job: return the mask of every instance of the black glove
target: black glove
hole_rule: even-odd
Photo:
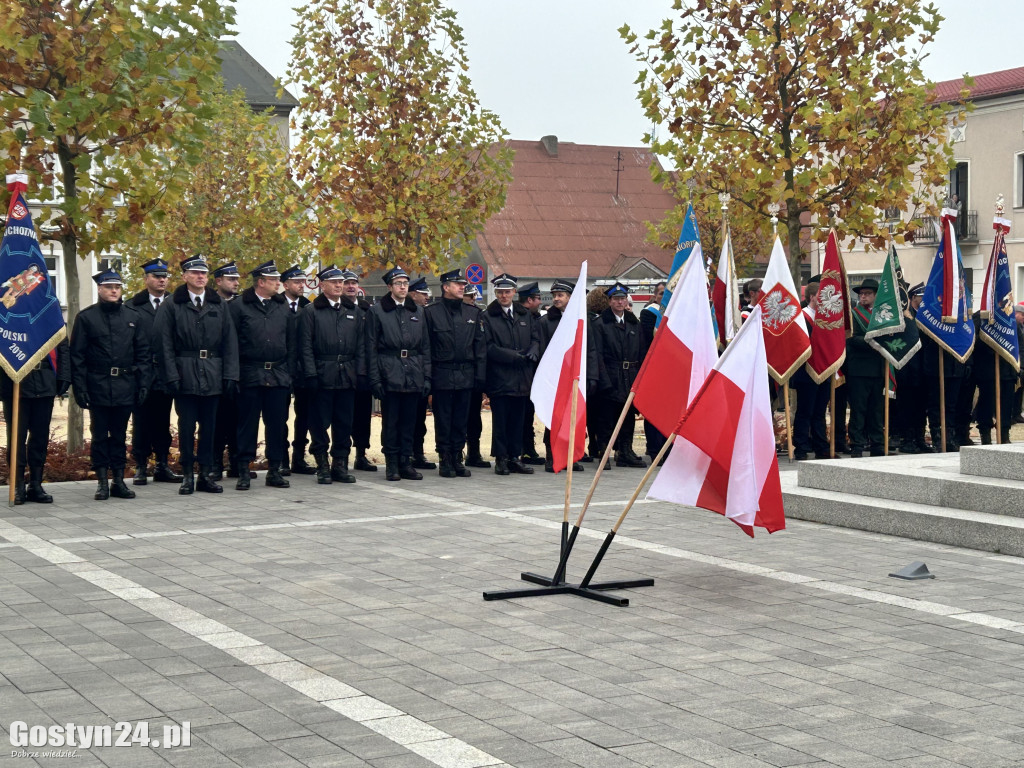
[[[223,380],[223,393],[229,397],[237,397],[239,390],[238,382],[231,380]]]
[[[69,390],[70,386],[70,382],[66,381],[59,381],[57,388],[57,396],[62,397],[66,396]]]
[[[525,354],[526,359],[535,364],[539,361],[540,358],[537,352],[531,350],[526,353]]]
[[[429,381],[425,381],[421,388],[421,393],[422,397],[429,397],[431,390],[431,385]]]
[[[176,380],[166,382],[164,386],[167,393],[173,397],[179,394],[181,388],[180,385],[180,381]]]
[[[136,405],[142,405],[148,397],[149,391],[146,387],[141,387],[137,390],[136,397]]]
[[[371,387],[371,392],[373,397],[379,400],[383,400],[385,396],[385,390],[383,384],[372,384]]]
[[[316,390],[318,387],[318,378],[315,376],[309,376],[305,378],[305,388],[309,390]]]
[[[75,391],[73,392],[75,400],[79,407],[83,409],[88,410],[90,406],[89,398],[87,392],[81,392]]]

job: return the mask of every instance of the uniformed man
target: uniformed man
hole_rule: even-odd
[[[321,292],[300,314],[299,329],[300,364],[312,404],[310,424],[312,439],[312,450],[316,463],[317,483],[322,484],[357,482],[348,467],[356,390],[359,380],[366,377],[366,314],[357,305],[354,297],[344,295],[344,283],[349,280],[359,281],[355,273],[330,265],[318,274]]]
[[[896,388],[895,408],[893,418],[900,441],[898,449],[900,453],[912,454],[933,452],[925,440],[926,412],[928,383],[924,375],[924,353],[920,350],[895,372]],[[911,318],[915,317],[924,295],[924,284],[920,283],[908,289],[909,303],[908,309],[911,314]],[[922,340],[925,334],[921,334]]]
[[[527,401],[523,427],[523,449],[522,460],[524,464],[535,465],[544,465],[544,459],[540,458],[535,445],[535,412],[532,400],[528,399]],[[537,282],[532,282],[518,288],[517,292],[520,305],[532,314],[535,323],[540,323],[542,317],[540,313],[541,299],[541,291]]]
[[[805,366],[801,366],[791,377],[791,386],[797,393],[797,404],[793,422],[793,440],[795,461],[809,459],[812,451],[815,459],[831,459],[831,451],[828,437],[826,416],[831,394],[831,383],[827,380],[819,384],[814,381]],[[818,307],[817,298],[821,277],[820,273],[808,279],[805,292],[804,320],[811,335],[815,332],[814,320]]]
[[[371,391],[382,403],[382,439],[385,455],[387,480],[397,481],[401,479],[422,480],[422,475],[413,467],[414,435],[419,399],[429,394],[431,369],[429,339],[420,307],[408,297],[410,277],[401,267],[397,266],[382,276],[390,291],[369,310],[367,329],[367,365]]]
[[[1010,443],[1010,430],[1012,422],[1014,390],[1019,371],[1001,355],[997,355],[991,346],[978,334],[972,356],[973,377],[977,385],[978,395],[975,413],[982,445],[989,445],[993,443],[992,430],[997,426],[996,407],[1000,409],[999,423],[1000,431],[997,435],[997,441],[1004,444]],[[996,376],[997,364],[994,358],[998,358],[998,375],[1000,384],[999,403],[996,402]],[[980,313],[975,313],[976,327],[980,322]]]
[[[426,458],[424,448],[426,433],[426,417],[429,404],[429,396],[421,397],[421,399],[417,407],[416,424],[414,435],[414,447],[413,466],[417,469],[437,469],[437,464]],[[431,297],[426,277],[422,277],[410,284],[409,297],[421,308],[428,306]]]
[[[858,294],[858,302],[853,308],[853,335],[847,340],[844,370],[846,379],[847,396],[850,410],[848,429],[852,458],[860,458],[868,449],[873,457],[885,455],[883,420],[884,390],[886,385],[884,358],[868,344],[864,337],[870,322],[878,286],[877,279],[867,278],[853,290]]]
[[[219,403],[223,394],[230,400],[237,399],[239,372],[237,334],[228,312],[228,305],[217,292],[207,288],[208,267],[204,257],[198,254],[182,262],[184,283],[173,292],[170,302],[162,307],[155,320],[155,331],[160,340],[158,358],[167,390],[175,398],[183,479],[178,494],[188,495],[197,490],[219,494],[223,489],[216,481],[214,462],[214,431]],[[197,484],[194,471],[196,457],[199,462],[200,475]],[[198,426],[198,451],[195,441]]]
[[[289,466],[287,446],[285,459],[282,475],[287,476],[291,473],[308,475],[315,474],[316,470],[306,462],[305,455],[310,429],[310,400],[312,396],[305,386],[306,380],[300,373],[293,383],[294,418],[292,424],[291,459],[289,472]],[[307,275],[300,265],[296,264],[281,273],[281,284],[290,313],[298,317],[300,311],[311,302],[305,295]],[[292,343],[298,351],[299,347],[297,336]],[[296,334],[301,323],[294,322]]]
[[[531,313],[513,300],[517,287],[517,278],[502,273],[491,280],[496,298],[485,311],[485,336],[487,344],[487,366],[485,390],[490,398],[492,421],[492,453],[495,457],[495,473],[499,475],[520,474],[533,474],[534,470],[522,462],[523,423],[532,383],[534,367],[540,358],[540,330]]]
[[[20,505],[27,501],[38,503],[52,503],[54,498],[43,489],[42,479],[50,436],[50,427],[54,398],[66,396],[71,380],[70,359],[68,341],[62,340],[50,354],[44,356],[31,372],[21,380],[19,391],[18,447],[16,468],[10,473],[8,481],[15,484],[15,505]],[[13,381],[0,369],[0,387],[7,430],[8,462],[11,457],[13,413]],[[26,464],[29,472],[29,483],[26,490],[25,477]]]
[[[224,476],[224,452],[227,448],[228,460],[227,478],[237,477],[238,455],[237,437],[238,431],[238,406],[236,398],[222,396],[217,409],[213,449],[215,475],[218,481]],[[235,261],[230,261],[213,270],[216,294],[225,302],[234,301],[238,294],[240,275]],[[251,477],[255,478],[255,473],[251,473]]]
[[[265,484],[270,487],[287,488],[291,484],[282,474],[286,455],[288,406],[292,383],[292,374],[296,369],[295,327],[298,317],[290,312],[284,295],[280,293],[280,274],[272,261],[267,261],[250,272],[253,285],[241,293],[240,298],[228,306],[237,336],[239,362],[238,429],[238,460],[236,490],[250,490],[249,465],[256,457],[260,418],[263,422],[268,466]]]
[[[446,478],[467,477],[471,474],[463,462],[462,452],[465,446],[471,394],[474,389],[484,386],[486,371],[486,345],[478,311],[464,303],[463,296],[467,281],[459,268],[440,275],[442,300],[424,308],[424,314],[430,339],[432,403],[434,419],[436,445],[440,463],[439,475]]]
[[[127,444],[127,425],[134,405],[145,402],[152,377],[152,361],[147,333],[140,321],[139,313],[121,302],[123,286],[120,274],[113,270],[105,270],[93,276],[99,297],[97,303],[82,310],[75,319],[70,342],[71,375],[74,395],[79,406],[90,411],[91,443],[91,461],[98,483],[94,499],[105,500],[112,495],[118,498],[135,499],[135,493],[124,484]],[[108,469],[112,479],[108,486]]]
[[[137,313],[149,344],[152,360],[153,379],[146,400],[134,408],[132,415],[132,455],[136,465],[133,485],[142,486],[147,485],[147,467],[150,455],[155,455],[156,462],[153,477],[154,482],[181,483],[182,477],[171,469],[168,462],[171,443],[170,422],[173,398],[166,392],[157,362],[159,344],[154,332],[155,315],[162,304],[168,299],[167,290],[169,274],[167,261],[156,257],[142,265],[145,288],[130,299],[129,304]]]
[[[491,468],[491,462],[484,459],[480,451],[480,441],[482,433],[482,408],[483,392],[481,386],[474,385],[474,389],[470,392],[470,400],[467,424],[467,447],[465,464],[469,467],[480,468]],[[463,303],[475,309],[478,317],[478,322],[483,325],[482,317],[483,311],[476,305],[481,293],[475,285],[470,284],[465,289],[463,296]]]
[[[353,418],[351,432],[351,438],[356,451],[353,468],[362,471],[376,472],[378,468],[367,456],[366,452],[370,447],[372,415],[373,411],[373,396],[370,390],[369,381],[365,374],[357,377],[357,383],[354,399]],[[344,273],[342,295],[357,307],[362,314],[365,328],[366,315],[372,306],[361,294],[358,275],[354,270],[346,269]]]
[[[645,461],[633,451],[632,444],[635,427],[635,408],[630,406],[614,446],[607,445],[623,408],[647,350],[637,317],[627,310],[629,289],[619,281],[604,291],[610,304],[593,322],[593,335],[600,367],[595,405],[599,443],[606,450],[615,450],[615,465],[622,467],[646,467]]]

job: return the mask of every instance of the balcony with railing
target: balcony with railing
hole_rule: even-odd
[[[937,245],[941,239],[941,218],[932,216],[915,218],[912,222],[915,228],[913,234],[913,244],[918,245]],[[962,242],[978,241],[978,212],[970,210],[957,217],[955,228],[957,239]]]

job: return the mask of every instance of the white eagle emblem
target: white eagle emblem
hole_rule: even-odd
[[[830,316],[840,314],[842,310],[843,298],[842,294],[835,285],[826,285],[821,289],[817,295],[818,313]]]
[[[784,292],[780,287],[768,293],[762,300],[763,318],[763,326],[771,332],[776,333],[780,332],[793,321],[799,311],[799,307],[788,292]]]

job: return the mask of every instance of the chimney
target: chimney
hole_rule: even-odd
[[[549,135],[541,138],[541,143],[550,157],[557,158],[558,156],[558,138],[554,135]]]

